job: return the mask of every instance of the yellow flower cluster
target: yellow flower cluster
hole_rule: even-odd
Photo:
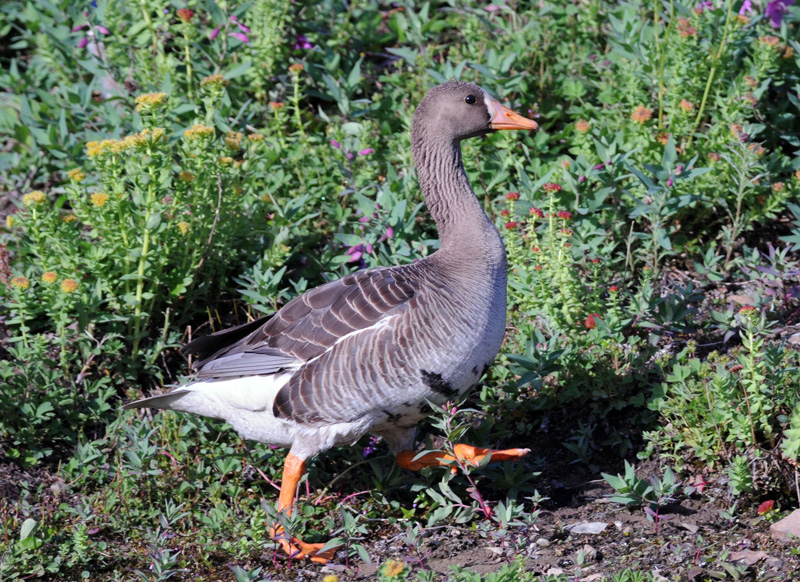
[[[14,222],[14,218],[12,215],[8,215],[6,218],[6,225],[8,229],[11,229],[13,226]]]
[[[631,119],[636,122],[642,124],[651,119],[653,111],[641,105],[636,107],[634,111],[631,115]]]
[[[242,133],[238,132],[231,131],[226,134],[224,140],[227,147],[233,151],[237,151],[241,150],[241,142],[243,137]]]
[[[135,100],[136,106],[136,110],[140,112],[144,110],[151,110],[165,103],[168,94],[161,92],[158,93],[149,93],[138,96]]]
[[[228,85],[228,81],[221,74],[206,76],[201,82],[201,87],[205,87],[207,86],[212,89],[220,88]]]
[[[179,230],[181,234],[185,236],[188,232],[190,228],[190,224],[184,221],[182,221],[177,223],[177,227]]]
[[[57,279],[57,273],[52,271],[48,271],[43,273],[42,277],[42,281],[45,283],[50,284],[55,283]]]
[[[62,221],[67,224],[74,222],[78,220],[76,215],[71,213],[67,213],[69,214],[65,214],[62,218]]]
[[[195,175],[188,171],[183,170],[179,174],[180,179],[186,182],[193,182],[195,179]]]
[[[333,574],[329,574],[329,575],[324,576],[322,582],[339,582],[339,577]]]
[[[266,137],[262,134],[253,133],[248,135],[248,139],[253,142],[256,143],[263,141]]]
[[[45,203],[47,199],[45,194],[41,191],[37,190],[26,194],[23,197],[23,204],[26,206],[38,206]]]
[[[74,293],[78,288],[78,282],[73,279],[65,279],[61,284],[61,288],[62,292],[69,294]]]
[[[145,129],[140,133],[129,135],[119,140],[111,139],[88,142],[86,146],[87,156],[94,158],[99,158],[103,157],[107,154],[117,154],[146,145],[148,141],[154,143],[166,140],[166,131],[162,128],[155,128],[151,129]]]
[[[110,198],[108,194],[103,192],[96,192],[91,195],[91,202],[94,206],[98,208],[104,206],[108,202]]]
[[[27,290],[30,286],[30,282],[27,278],[22,276],[18,276],[11,279],[11,285],[18,288],[22,290]]]
[[[213,127],[206,126],[201,124],[195,124],[190,128],[184,131],[184,136],[189,139],[193,140],[213,135],[215,131]]]
[[[405,569],[405,564],[401,561],[390,559],[386,561],[383,567],[383,576],[389,578],[393,578],[398,576],[402,574]]]
[[[81,168],[75,168],[67,172],[69,179],[77,183],[82,182],[86,177],[86,175]]]
[[[223,157],[219,157],[219,162],[224,165],[228,165],[233,164],[234,160],[232,157],[228,156],[221,156]]]

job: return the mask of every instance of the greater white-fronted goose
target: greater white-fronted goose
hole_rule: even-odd
[[[432,452],[415,460],[414,427],[425,415],[429,403],[453,400],[475,386],[500,349],[506,325],[506,254],[501,238],[472,191],[462,164],[460,140],[504,129],[536,130],[538,124],[509,110],[473,83],[451,81],[431,89],[417,108],[412,127],[412,148],[422,192],[439,232],[441,248],[427,258],[410,264],[360,271],[314,289],[294,299],[273,315],[190,342],[183,351],[197,356],[195,381],[168,393],[130,403],[125,408],[157,408],[188,412],[227,421],[244,438],[291,448],[285,462],[278,509],[289,514],[307,459],[333,446],[353,443],[367,432],[384,438],[402,467],[412,470],[453,461],[446,455]],[[321,552],[322,544],[310,544],[284,535],[274,532],[287,554],[324,562],[332,552]],[[491,461],[518,459],[528,453],[527,449],[493,451],[458,444],[456,454],[463,459],[477,462],[491,452]]]

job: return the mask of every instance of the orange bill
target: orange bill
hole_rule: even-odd
[[[493,130],[537,130],[539,126],[536,122],[521,115],[504,106],[494,99],[489,99],[487,103],[491,116],[490,125]]]

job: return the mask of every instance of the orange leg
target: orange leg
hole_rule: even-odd
[[[319,552],[325,544],[319,543],[307,543],[294,537],[288,537],[280,524],[272,529],[271,536],[280,543],[284,552],[292,558],[310,558],[313,562],[326,563],[334,556],[335,549]],[[289,452],[286,458],[284,465],[283,477],[279,496],[278,507],[279,512],[284,511],[288,517],[291,513],[297,487],[306,470],[305,462]]]
[[[396,455],[396,463],[406,470],[417,471],[425,467],[438,466],[447,466],[457,458],[477,466],[487,455],[491,453],[491,462],[496,462],[508,460],[519,460],[529,453],[531,449],[518,449],[494,450],[476,447],[464,444],[458,444],[454,446],[455,457],[446,453],[434,452],[428,453],[415,460],[417,453],[413,451],[403,451]]]

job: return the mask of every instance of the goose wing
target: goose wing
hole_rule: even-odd
[[[292,300],[272,315],[192,341],[183,348],[184,353],[197,355],[199,359],[195,365],[198,379],[215,379],[270,374],[297,368],[324,354],[345,337],[368,329],[405,309],[418,292],[418,283],[407,275],[402,268],[393,267],[362,271],[316,288]]]

